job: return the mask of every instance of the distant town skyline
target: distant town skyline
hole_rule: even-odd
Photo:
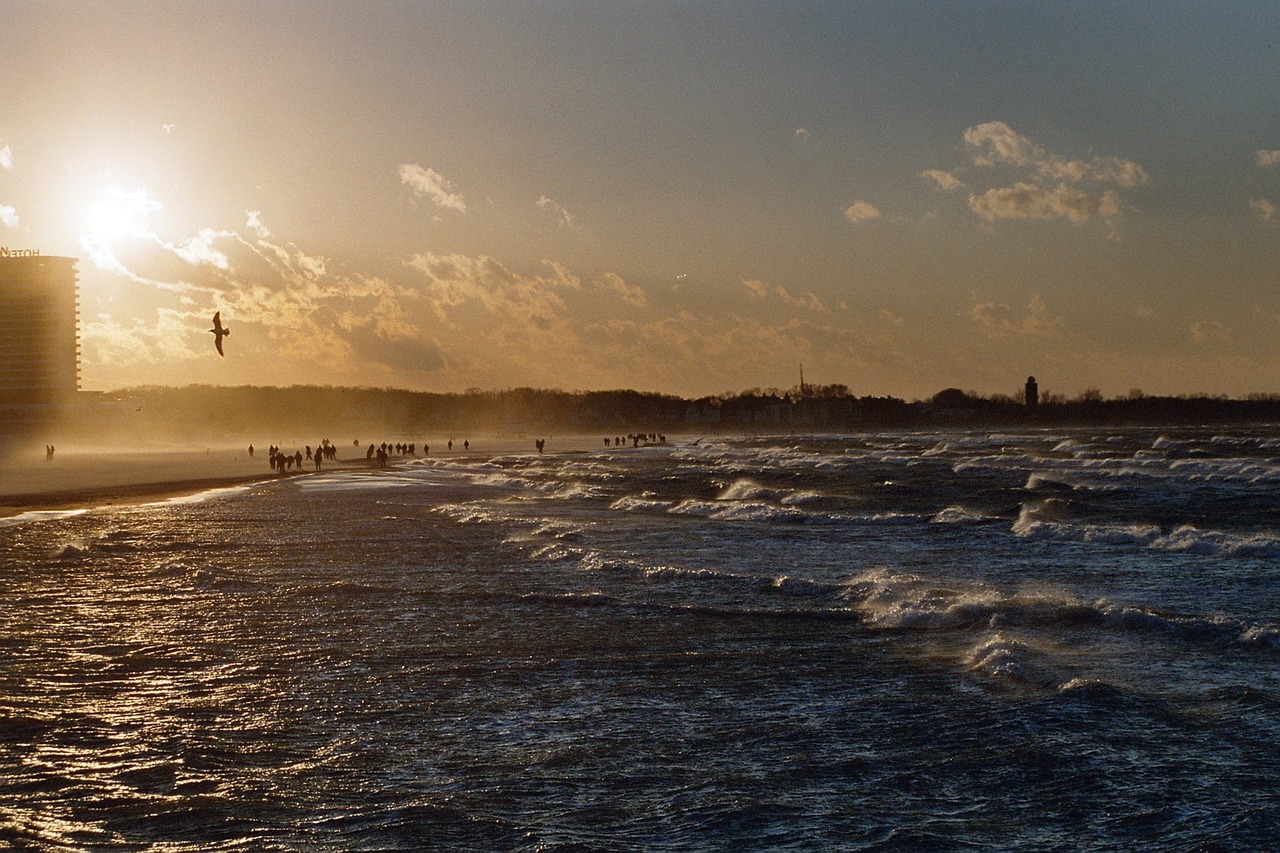
[[[118,3],[10,3],[0,44],[5,122],[0,123],[0,247],[80,258],[81,387],[100,390],[143,384],[369,385],[455,393],[470,388],[636,389],[691,397],[756,387],[794,387],[802,362],[807,382],[915,399],[949,387],[1019,396],[1029,374],[1043,393],[1247,394],[1280,392],[1280,59],[1274,48],[1280,5],[1239,3],[761,2]],[[234,330],[220,359],[208,331],[214,311]]]

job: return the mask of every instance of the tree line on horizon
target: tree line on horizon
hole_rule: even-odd
[[[72,419],[86,430],[123,435],[181,435],[206,437],[256,435],[314,436],[320,438],[465,434],[469,432],[541,433],[564,432],[616,434],[687,431],[849,430],[976,424],[1159,424],[1280,421],[1280,395],[1254,394],[1242,400],[1210,395],[1152,396],[1136,391],[1109,400],[1092,387],[1071,398],[1051,393],[1041,393],[1038,405],[1030,406],[1014,395],[986,395],[949,387],[925,400],[908,401],[890,396],[856,396],[846,385],[806,385],[788,389],[758,388],[694,398],[637,390],[569,391],[525,387],[444,393],[388,388],[324,386],[143,386],[90,395],[89,411]]]

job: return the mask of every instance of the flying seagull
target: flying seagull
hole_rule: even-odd
[[[225,357],[223,349],[223,338],[230,335],[230,329],[222,326],[220,318],[220,310],[213,315],[213,328],[209,330],[215,337],[215,345],[219,355]]]

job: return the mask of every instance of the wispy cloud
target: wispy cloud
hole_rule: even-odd
[[[1258,150],[1256,153],[1256,161],[1258,166],[1263,167],[1271,167],[1280,164],[1280,149],[1275,150]]]
[[[933,183],[936,189],[946,192],[956,189],[964,185],[953,173],[942,170],[934,169],[922,172],[919,176]]]
[[[756,299],[776,298],[788,306],[800,308],[818,312],[824,312],[828,311],[826,304],[815,294],[811,292],[797,295],[793,294],[781,285],[771,285],[766,282],[756,279],[745,279],[742,283],[751,295]]]
[[[1230,343],[1235,339],[1230,327],[1217,320],[1214,321],[1199,321],[1192,324],[1189,328],[1190,339],[1197,345],[1226,344]]]
[[[807,140],[810,136],[810,131],[804,127],[797,127],[794,132],[795,137],[802,140]]]
[[[12,170],[14,166],[13,155],[10,146],[6,145],[0,148],[0,168],[7,170]]]
[[[858,224],[879,218],[883,215],[880,210],[870,203],[862,200],[857,200],[843,211],[845,216],[851,223]]]
[[[13,228],[19,226],[19,218],[15,208],[7,205],[0,205],[0,224]]]
[[[466,206],[463,197],[454,191],[449,181],[433,169],[414,164],[400,164],[399,169],[400,180],[412,190],[416,197],[424,197],[440,208],[452,209],[465,214]]]
[[[1006,304],[994,302],[974,302],[970,309],[970,317],[988,337],[998,338],[1014,336],[1042,338],[1061,338],[1066,330],[1064,317],[1052,315],[1040,294],[1034,294],[1024,311],[1019,313]]]
[[[223,270],[229,268],[229,262],[225,253],[216,249],[213,245],[214,241],[220,238],[234,236],[231,232],[217,231],[205,227],[195,236],[176,244],[166,244],[177,256],[191,264],[206,263]]]
[[[535,204],[539,209],[553,218],[560,226],[571,228],[576,227],[575,220],[568,210],[554,200],[544,195],[539,198]]]
[[[1265,198],[1258,198],[1250,200],[1250,205],[1259,219],[1269,222],[1273,220],[1276,212],[1276,205]]]

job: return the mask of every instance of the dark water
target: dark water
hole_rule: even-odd
[[[601,453],[419,461],[386,474],[325,474],[183,502],[18,520],[0,530],[0,841],[18,849],[532,849],[676,850],[695,849],[1276,849],[1280,840],[1280,438],[1272,429],[1090,432],[957,433],[727,439]]]

